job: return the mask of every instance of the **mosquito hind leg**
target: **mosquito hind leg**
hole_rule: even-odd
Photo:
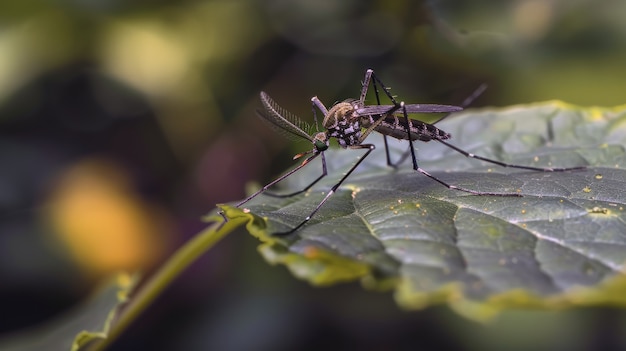
[[[471,153],[451,144],[440,139],[434,139],[453,150],[469,158],[476,159],[508,168],[512,168],[544,172],[557,172],[586,169],[586,166],[566,167],[537,167],[511,164],[488,158]]]
[[[522,195],[518,193],[512,193],[514,192],[509,193],[489,192],[473,190],[451,184],[444,181],[438,178],[419,167],[415,170],[435,181],[452,190],[456,190],[468,193],[475,195],[487,195],[491,196],[512,197],[521,197]]]
[[[461,191],[469,193],[475,195],[485,195],[513,197],[518,197],[522,195],[515,193],[508,193],[486,192],[473,190],[451,184],[444,181],[434,176],[418,166],[417,160],[414,149],[413,144],[413,140],[409,139],[409,145],[410,153],[412,160],[414,170],[441,184],[449,189]],[[401,102],[400,105],[403,111],[405,124],[405,128],[408,135],[410,130],[408,116],[404,102]],[[442,140],[436,139],[440,141]]]
[[[487,83],[484,83],[480,85],[467,97],[464,100],[459,106],[465,109],[466,108],[470,105],[485,91],[487,87]],[[433,125],[440,122],[449,117],[453,113],[448,113],[443,116],[430,124],[434,124]]]
[[[487,88],[487,84],[483,83],[477,88],[467,97],[464,100],[459,106],[463,108],[467,107],[475,101]],[[411,153],[408,148],[401,156],[399,160],[392,164],[389,157],[389,153],[387,147],[387,140],[385,135],[385,145],[387,153],[387,162],[389,166],[396,168],[402,163],[406,160]],[[446,113],[445,115],[432,123],[433,125],[440,122],[445,119],[449,117],[453,113]],[[376,84],[373,85],[376,87]]]

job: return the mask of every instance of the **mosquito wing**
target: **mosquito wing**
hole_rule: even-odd
[[[257,114],[265,121],[269,123],[275,129],[282,134],[291,137],[295,136],[313,141],[312,137],[308,133],[311,128],[307,123],[301,120],[296,116],[281,107],[270,98],[265,92],[260,92],[260,98],[265,110],[257,110]]]
[[[406,104],[405,106],[408,113],[441,113],[458,112],[464,109],[461,107],[449,105],[427,104]],[[356,110],[357,113],[361,115],[369,115],[384,114],[389,112],[395,108],[395,105],[373,105],[369,106],[365,106]],[[403,111],[399,108],[393,113],[400,113]]]

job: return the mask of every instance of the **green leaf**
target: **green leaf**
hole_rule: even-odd
[[[477,196],[449,189],[412,170],[410,159],[397,170],[387,167],[382,137],[373,134],[367,139],[378,147],[306,225],[288,237],[273,237],[271,233],[289,230],[302,221],[363,152],[333,148],[326,153],[330,175],[305,194],[286,199],[260,195],[245,205],[245,210],[223,206],[228,218],[248,217],[247,229],[262,241],[260,251],[269,262],[284,264],[299,277],[320,286],[359,278],[367,288],[394,289],[397,301],[404,308],[415,309],[438,303],[448,303],[459,312],[475,319],[488,318],[501,309],[527,306],[549,308],[596,304],[626,305],[626,281],[623,267],[626,260],[626,143],[626,111],[624,107],[612,109],[574,107],[559,101],[498,109],[472,110],[445,120],[437,126],[453,135],[452,143],[474,154],[520,165],[568,167],[587,166],[585,170],[561,172],[537,172],[505,168],[468,158],[438,143],[416,143],[419,164],[425,170],[449,183],[480,191],[519,193],[522,197]],[[305,186],[321,173],[320,163],[315,162],[283,181],[277,192],[292,192]],[[398,159],[407,149],[408,142],[391,142],[392,158]]]

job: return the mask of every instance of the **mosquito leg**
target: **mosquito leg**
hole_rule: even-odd
[[[400,108],[400,105],[398,105],[388,110],[390,111],[385,112],[385,115],[376,115],[377,117],[375,121],[364,131],[362,133],[359,139],[358,144],[361,144],[367,137],[371,132],[375,130],[378,125],[384,120],[384,116],[387,115],[391,115]]]
[[[467,97],[463,101],[460,106],[464,108],[470,105],[480,96],[484,93],[487,88],[487,84],[483,83],[476,88],[472,94]],[[410,150],[406,150],[400,157],[401,158],[392,165],[389,160],[389,156],[387,154],[387,164],[392,167],[396,168],[411,154]],[[446,113],[445,115],[432,123],[430,123],[434,125],[440,122],[449,117],[453,113]],[[385,146],[387,146],[387,141],[385,136]]]
[[[334,185],[322,200],[308,216],[299,224],[295,227],[288,231],[284,232],[275,233],[272,235],[279,236],[285,236],[293,233],[299,229],[307,223],[319,210],[324,204],[336,191],[341,185],[348,177],[375,148],[375,145],[371,144],[362,144],[358,145],[349,146],[350,149],[367,149],[366,153],[349,169],[339,181],[339,182]]]
[[[402,161],[402,160],[399,162],[395,162],[395,163],[391,161],[390,153],[388,144],[388,140],[386,135],[383,135],[383,139],[384,143],[387,166],[394,168],[394,169],[399,167],[398,166]]]
[[[316,96],[311,99],[311,104],[312,112],[314,120],[316,130],[319,131],[319,125],[317,117],[317,111],[315,107],[316,107],[315,100],[319,101],[319,100]]]
[[[321,153],[316,153],[309,157],[298,166],[263,187],[256,192],[245,199],[236,204],[235,207],[240,207],[260,194],[265,193],[266,196],[282,198],[294,196],[303,192],[307,191],[309,189],[320,180],[327,175],[327,171],[325,159],[323,152]],[[322,158],[323,173],[309,185],[303,189],[299,191],[292,193],[283,195],[279,194],[275,194],[268,192],[265,192],[268,188],[283,180],[300,169],[321,154]],[[224,220],[218,229],[225,224],[228,220],[223,210],[218,212]]]
[[[487,88],[487,84],[483,83],[477,88],[461,103],[460,107],[465,108],[472,104],[486,89]],[[437,120],[431,123],[433,125],[440,122],[445,119],[449,117],[452,113],[448,113],[444,115],[444,116]]]
[[[400,102],[400,107],[403,111],[404,123],[405,130],[407,134],[408,138],[407,139],[409,142],[409,150],[412,158],[413,168],[414,170],[418,170],[419,168],[418,166],[412,139],[410,137],[410,122],[404,101]]]
[[[404,151],[400,157],[395,163],[390,165],[392,167],[396,168],[406,160],[411,153],[409,149],[408,149]]]
[[[388,149],[386,150],[387,152],[387,165],[393,168],[398,168],[400,164],[401,164],[407,159],[410,154],[414,157],[414,152],[412,152],[413,148],[412,143],[412,141],[410,141],[408,149],[404,151],[400,157],[396,162],[391,162],[390,157]],[[387,147],[387,138],[384,134],[384,139],[385,147]]]
[[[486,90],[487,84],[483,83],[470,95],[461,103],[460,107],[466,108]],[[389,166],[396,168],[406,160],[406,159],[411,153],[408,148],[401,156],[399,160],[392,164],[390,161],[388,150],[387,150],[387,162]],[[453,113],[448,113],[442,117],[431,124],[435,124],[440,122],[451,115]],[[385,146],[387,146],[386,139],[385,135]]]
[[[371,77],[374,83],[375,87],[377,82],[381,87],[384,92],[394,105],[398,106],[399,104],[395,99],[391,93],[389,92],[390,88],[386,87],[382,81],[375,75],[373,71],[371,73]]]
[[[387,136],[383,134],[383,138],[385,150],[387,165],[396,169],[398,164],[394,163],[391,161],[389,149]],[[381,105],[378,87],[376,80],[374,80],[373,85],[374,88],[377,105]],[[372,70],[368,70],[366,73],[367,84],[369,85],[369,81],[373,72]],[[364,98],[363,93],[366,92],[365,90],[362,94],[363,100]],[[366,79],[365,81],[364,79],[364,87],[365,85]],[[381,118],[383,118],[382,115]]]
[[[317,107],[322,113],[325,117],[328,113],[328,111],[324,104],[321,102],[317,96],[315,96],[311,98],[312,106],[314,106],[313,109],[315,120],[316,118],[316,114],[314,108],[315,107]],[[317,119],[316,122],[317,124]]]
[[[390,155],[387,143],[387,137],[388,136],[384,135],[384,143],[386,150],[387,161],[387,165],[393,168],[398,168],[400,164],[402,164],[408,157],[410,154],[415,160],[415,158],[412,141],[409,140],[409,148],[403,152],[399,159],[395,162],[391,161]]]
[[[249,201],[265,191],[272,186],[288,177],[299,170],[305,166],[311,161],[321,154],[323,155],[323,153],[317,152],[311,156],[306,159],[298,166],[286,173],[264,186],[256,192],[249,196],[245,199],[236,204],[235,207],[239,207],[243,205]],[[326,175],[326,166],[324,161],[323,163],[323,174],[312,183],[303,190],[293,194],[289,194],[284,196],[277,196],[280,197],[285,197],[300,193],[306,190],[312,186],[322,178]],[[323,160],[324,160],[324,156],[322,156]]]
[[[460,148],[446,142],[440,139],[435,139],[446,146],[462,154],[467,157],[477,159],[504,167],[522,169],[535,171],[550,172],[555,172],[586,169],[585,166],[570,167],[566,168],[554,167],[538,167],[519,165],[511,164],[491,159],[470,153]]]
[[[515,193],[501,193],[487,192],[477,191],[465,188],[450,184],[432,175],[423,169],[418,166],[414,148],[413,145],[413,141],[408,137],[409,143],[410,152],[412,159],[413,165],[413,169],[417,171],[431,179],[445,186],[449,189],[457,190],[465,192],[476,195],[482,195],[505,196],[513,196],[518,197],[522,195]],[[405,128],[408,136],[410,133],[410,123],[404,102],[401,102],[400,105],[403,110],[403,112],[405,123]],[[442,140],[436,139],[440,142]]]
[[[370,82],[372,83],[374,89],[377,105],[381,105],[379,92],[378,85],[380,84],[382,89],[384,90],[389,97],[388,89],[380,81],[374,74],[373,70],[368,69],[364,78],[360,101],[363,106],[364,102]],[[393,168],[397,168],[401,162],[394,163],[391,160],[387,136],[383,134],[383,140],[384,142],[387,165]],[[394,104],[397,106],[397,103],[393,99],[393,97],[390,97]],[[372,76],[374,76],[374,80],[371,81]],[[381,118],[385,118],[382,115]]]
[[[473,190],[450,184],[432,175],[423,169],[418,166],[415,170],[426,176],[431,179],[443,185],[449,189],[456,190],[469,193],[475,195],[488,195],[493,196],[514,197],[520,197],[523,195],[516,193],[508,193],[486,192]]]
[[[412,144],[413,143],[409,142],[410,148],[404,152],[398,160],[394,163],[391,162],[389,155],[389,149],[388,151],[386,136],[384,136],[385,142],[387,161],[388,166],[396,168],[405,161],[410,154],[415,159],[414,152],[410,149],[412,149]],[[487,86],[486,84],[481,84],[475,91],[464,100],[460,106],[464,108],[468,106],[486,90]],[[453,113],[448,113],[442,117],[431,124],[435,124],[443,120],[451,115]],[[382,82],[376,77],[374,77],[374,86],[376,89],[376,82],[382,85]],[[390,96],[390,98],[393,102],[393,97]]]
[[[360,100],[361,105],[364,105],[367,93],[371,80],[372,74],[373,76],[373,70],[371,69],[367,69],[364,78],[362,82],[362,88],[360,97],[359,102]]]
[[[294,196],[302,193],[308,190],[319,181],[327,175],[327,169],[325,157],[324,153],[321,153],[322,165],[323,173],[311,183],[301,190],[292,193],[286,194],[277,194],[269,192],[265,192],[264,195],[277,198],[285,198]],[[308,159],[303,162],[308,162],[314,155]],[[294,172],[298,170],[296,169]],[[272,185],[267,185],[270,186]]]

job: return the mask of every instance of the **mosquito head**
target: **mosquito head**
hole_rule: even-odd
[[[315,148],[318,152],[321,152],[327,150],[329,146],[328,145],[328,138],[325,132],[319,132],[318,134],[317,132],[313,138],[313,144]]]

